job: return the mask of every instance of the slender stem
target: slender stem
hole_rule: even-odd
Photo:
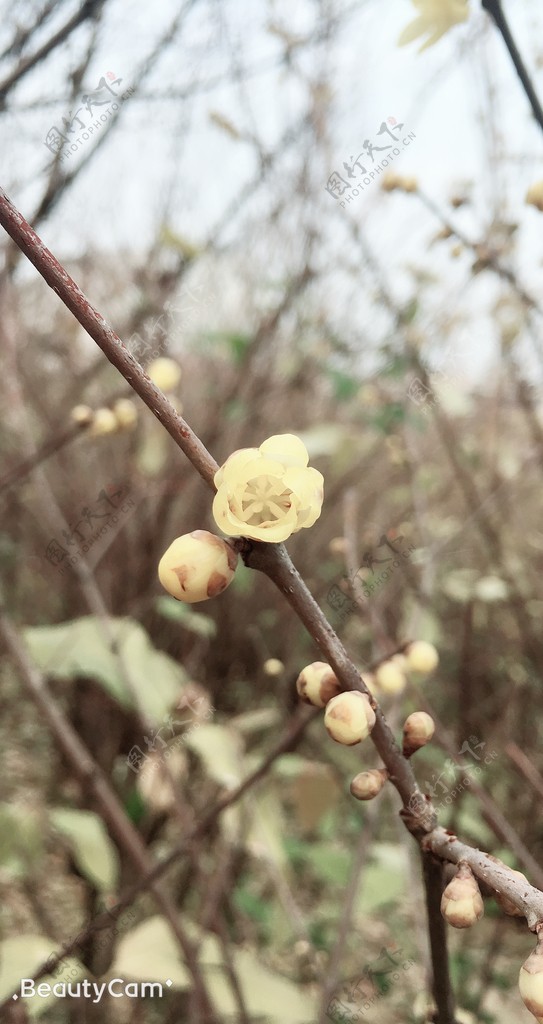
[[[84,294],[13,204],[4,191],[0,188],[0,223],[48,284],[57,294],[98,346],[150,409],[208,484],[214,488],[213,478],[218,466],[205,447],[186,422],[176,411],[160,389],[155,386],[137,361],[101,315],[91,304]]]
[[[293,719],[283,735],[264,759],[237,787],[229,792],[217,802],[183,838],[163,860],[145,873],[125,891],[115,906],[110,908],[107,913],[95,918],[73,939],[65,943],[60,951],[55,955],[50,957],[33,975],[35,982],[50,973],[61,961],[78,950],[95,930],[100,930],[107,923],[118,920],[123,912],[133,903],[137,896],[149,888],[172,867],[178,864],[181,857],[193,855],[195,843],[209,833],[222,813],[235,804],[255,785],[264,777],[275,760],[282,754],[294,749],[302,737],[307,727],[317,716],[317,710],[303,707]],[[11,1005],[11,993],[0,1004],[0,1013]],[[103,921],[107,915],[108,921]]]
[[[502,7],[501,0],[482,0],[482,6],[493,19],[502,36],[527,97],[532,109],[533,115],[539,125],[543,130],[543,110],[529,74],[513,37]]]
[[[421,857],[425,884],[429,934],[432,962],[432,988],[437,1010],[434,1020],[436,1024],[455,1024],[454,999],[449,975],[448,962],[446,925],[440,910],[440,906],[443,888],[443,863],[429,853],[422,853]]]
[[[246,565],[267,575],[287,599],[345,688],[362,692],[368,696],[376,716],[376,722],[371,734],[372,740],[390,774],[390,780],[398,791],[406,808],[412,808],[415,802],[426,803],[416,781],[410,762],[404,757],[378,704],[366,686],[358,670],[293,564],[284,545],[240,542],[240,546]],[[435,811],[430,826],[422,826],[420,822],[413,823],[410,830],[424,834],[436,822]],[[431,807],[428,802],[428,819],[431,815]]]
[[[145,876],[153,869],[153,862],[139,834],[127,816],[107,778],[49,692],[44,679],[34,666],[14,626],[0,608],[0,634],[3,638],[27,690],[63,753],[82,783],[92,794],[103,818],[120,847],[124,850],[138,871]],[[161,912],[168,922],[183,955],[193,980],[195,998],[208,1019],[213,1022],[216,1018],[206,988],[201,967],[192,942],[187,936],[171,903],[159,884],[155,879],[150,886],[151,892]]]
[[[516,884],[515,876],[507,866],[496,859],[490,859],[490,855],[469,846],[442,828],[437,828],[420,842],[423,850],[430,850],[439,857],[455,864],[464,859],[478,878],[496,892],[506,896],[519,908],[526,917],[528,925],[532,931],[540,931],[543,923],[543,892],[526,882]]]

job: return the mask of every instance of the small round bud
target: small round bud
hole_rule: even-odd
[[[425,641],[420,640],[412,642],[405,652],[408,670],[428,674],[435,670],[439,662],[439,656],[435,647],[431,644]]]
[[[537,945],[520,969],[519,978],[519,987],[521,996],[528,1010],[539,1019],[543,1016],[543,935],[540,931],[538,936]]]
[[[305,702],[319,708],[324,708],[330,700],[341,692],[341,685],[329,665],[321,662],[314,662],[303,669],[296,682],[297,691],[301,699]]]
[[[480,890],[470,867],[465,861],[460,861],[455,876],[444,890],[441,901],[441,912],[446,921],[454,927],[459,928],[470,927],[482,917],[484,912],[484,906]]]
[[[431,739],[435,730],[435,724],[431,716],[422,710],[409,715],[405,722],[403,730],[403,754],[408,759],[414,752],[427,744]]]
[[[220,538],[206,531],[197,530],[175,539],[162,557],[158,567],[158,573],[161,584],[174,598],[187,603],[195,603],[215,596],[222,592],[233,579],[238,557],[230,545]]]
[[[280,676],[283,672],[285,667],[282,661],[276,658],[268,658],[263,665],[263,670],[266,675],[273,677]]]
[[[181,369],[178,363],[171,358],[161,357],[152,361],[147,368],[146,372],[156,386],[165,392],[174,390],[178,385],[181,378]]]
[[[88,405],[81,404],[74,407],[71,411],[70,415],[73,422],[81,427],[90,425],[92,423],[94,415],[93,411]]]
[[[347,548],[347,544],[345,538],[339,536],[331,539],[329,543],[329,549],[332,554],[344,554]]]
[[[126,430],[130,430],[135,426],[138,416],[137,408],[132,400],[120,398],[114,404],[113,411],[120,429]]]
[[[388,771],[385,769],[373,769],[359,773],[355,776],[350,785],[350,791],[353,796],[358,799],[364,801],[370,800],[374,798],[380,793],[386,782],[388,777]]]
[[[406,678],[404,673],[397,663],[390,659],[378,666],[375,673],[375,677],[378,688],[384,693],[394,695],[402,693],[406,685]]]
[[[353,745],[358,743],[369,735],[375,723],[375,714],[366,695],[355,690],[339,694],[327,703],[324,719],[325,726],[330,736],[336,741],[345,745]]]
[[[91,436],[100,436],[118,431],[118,424],[116,416],[111,409],[103,407],[96,410],[94,414],[90,430]]]
[[[396,173],[388,171],[383,176],[381,179],[381,189],[384,191],[392,191],[399,188],[399,183],[400,179]]]
[[[415,193],[418,189],[418,180],[414,177],[400,177],[398,183],[398,187],[405,192],[410,193]]]

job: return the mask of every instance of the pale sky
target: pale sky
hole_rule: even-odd
[[[350,10],[332,48],[322,43],[310,47],[298,63],[312,79],[326,71],[333,93],[327,167],[320,152],[307,167],[307,186],[312,213],[322,233],[322,263],[327,267],[328,297],[340,328],[357,318],[367,328],[363,289],[339,268],[352,246],[348,218],[360,223],[399,298],[412,294],[412,279],[405,266],[415,264],[441,276],[440,304],[466,314],[470,326],[463,331],[467,379],[480,378],[492,364],[494,344],[485,308],[499,291],[491,274],[470,277],[471,257],[450,258],[451,243],[428,247],[439,225],[414,196],[384,194],[375,183],[344,210],[324,190],[328,174],[361,150],[383,120],[393,115],[417,136],[393,165],[399,172],[416,176],[424,191],[443,208],[457,184],[473,182],[473,206],[447,212],[473,238],[490,221],[496,196],[500,199],[502,216],[518,224],[519,249],[515,260],[524,284],[535,293],[541,293],[543,215],[523,202],[528,185],[543,176],[542,133],[533,120],[502,40],[473,0],[470,21],[455,28],[435,46],[419,54],[417,43],[398,49],[398,34],[416,12],[409,0],[369,0],[356,4],[343,0],[331,10]],[[57,255],[78,255],[90,248],[121,254],[129,247],[145,252],[168,200],[172,228],[198,245],[210,234],[230,201],[243,194],[257,167],[253,147],[232,138],[209,120],[215,110],[243,131],[255,132],[267,148],[301,117],[307,105],[307,84],[279,63],[283,45],[265,26],[279,22],[295,37],[316,30],[318,5],[313,2],[215,0],[193,5],[178,45],[165,53],[143,86],[145,94],[189,88],[194,81],[210,82],[233,67],[250,69],[249,86],[241,90],[230,69],[226,82],[204,89],[186,104],[178,99],[143,102],[135,95],[124,104],[122,119],[102,149],[39,231]],[[80,56],[84,28],[18,85],[1,120],[1,181],[23,212],[29,216],[43,189],[43,172],[50,155],[43,142],[49,129],[68,113],[66,72]],[[102,24],[99,49],[84,79],[90,90],[110,70],[123,79],[122,88],[138,83],[138,67],[182,4],[164,0],[148,5],[132,0],[113,0]],[[539,93],[543,97],[543,8],[533,0],[504,4],[514,33]],[[275,189],[288,190],[289,166],[296,166],[296,143],[293,160],[284,162],[248,205],[253,217],[267,214]],[[489,108],[488,80],[493,89],[492,137],[482,126]],[[56,21],[62,25],[72,7],[61,4]],[[84,160],[90,141],[70,160]],[[435,327],[439,331],[439,304],[435,302]]]

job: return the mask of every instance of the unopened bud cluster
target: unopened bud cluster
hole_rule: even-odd
[[[404,692],[407,684],[407,676],[411,673],[417,673],[421,675],[428,675],[438,666],[439,658],[436,648],[426,641],[418,640],[409,644],[402,653],[397,653],[381,662],[372,674],[364,674],[364,680],[371,691],[389,696],[398,696]]]
[[[74,407],[71,412],[71,420],[82,428],[88,428],[90,435],[96,437],[119,432],[132,430],[136,426],[138,415],[137,408],[132,400],[122,398],[115,401],[112,407],[100,407],[95,410],[86,405],[79,405]]]
[[[441,912],[446,921],[455,928],[464,928],[472,926],[483,916],[484,906],[479,887],[471,869],[466,861],[460,861],[455,875],[451,882],[447,885],[443,893],[441,903]]]
[[[418,183],[417,178],[398,175],[394,172],[386,172],[381,180],[381,189],[388,192],[398,190],[410,193],[415,193],[418,189]]]
[[[161,558],[158,568],[159,579],[164,588],[176,599],[186,603],[194,603],[208,599],[221,593],[230,583],[234,577],[238,556],[232,547],[224,540],[206,531],[198,530],[175,539]]]
[[[325,708],[324,720],[325,728],[332,739],[343,745],[352,746],[357,744],[368,737],[376,722],[376,716],[367,694],[356,690],[342,691],[341,683],[329,665],[322,662],[314,662],[304,668],[297,678],[296,687],[298,694],[302,700],[318,708]],[[379,769],[361,773],[351,783],[351,794],[364,801],[371,799],[380,792],[388,776],[387,771]]]

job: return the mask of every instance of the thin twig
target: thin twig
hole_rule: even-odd
[[[153,862],[139,834],[125,813],[107,778],[80,739],[77,733],[48,690],[45,681],[33,664],[15,628],[5,614],[0,609],[0,631],[25,686],[75,773],[92,794],[100,810],[101,814],[119,845],[123,848],[139,872],[146,875],[153,869]],[[195,995],[200,1006],[212,1020],[216,1019],[207,992],[200,965],[192,944],[185,932],[169,900],[158,883],[154,880],[149,888],[156,902],[167,921],[179,946],[193,979]]]
[[[513,37],[502,7],[501,0],[482,0],[482,6],[493,19],[502,36],[531,107],[533,115],[539,125],[543,130],[543,110],[529,74]]]

